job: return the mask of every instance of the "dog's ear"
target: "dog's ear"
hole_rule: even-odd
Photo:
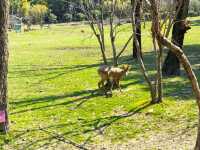
[[[131,68],[131,66],[129,65],[127,65],[127,70],[130,70]]]
[[[123,69],[128,70],[130,69],[130,65],[126,64],[125,63],[122,67]]]

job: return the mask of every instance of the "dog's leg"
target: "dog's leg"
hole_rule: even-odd
[[[116,82],[116,84],[117,86],[121,93],[122,93],[121,87],[118,79]]]
[[[115,81],[113,80],[111,80],[111,86],[110,88],[111,94],[114,86]]]
[[[102,81],[102,84],[103,90],[106,96],[108,96],[106,86],[104,83],[106,81]]]
[[[100,90],[101,87],[102,80],[98,82],[98,87]]]

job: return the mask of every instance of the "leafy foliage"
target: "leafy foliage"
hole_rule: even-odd
[[[45,5],[39,4],[37,4],[33,6],[30,10],[30,15],[33,23],[38,24],[36,23],[42,24],[45,16],[46,13],[47,15],[48,9]]]
[[[30,2],[27,0],[21,0],[20,6],[20,10],[21,14],[23,17],[27,17],[29,14],[30,6]]]
[[[199,16],[200,14],[200,0],[192,0],[190,4],[189,11],[189,15],[192,16]]]

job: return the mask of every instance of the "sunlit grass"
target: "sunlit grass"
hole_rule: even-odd
[[[10,44],[9,77],[9,104],[10,130],[8,136],[0,135],[0,143],[6,149],[35,149],[49,147],[56,147],[60,142],[54,138],[58,134],[67,140],[71,140],[77,143],[82,143],[90,137],[89,144],[94,143],[99,143],[105,141],[111,141],[114,143],[120,141],[126,141],[144,135],[148,137],[151,132],[165,131],[166,132],[175,132],[176,128],[182,128],[196,124],[197,120],[197,110],[193,96],[188,82],[185,77],[173,78],[164,80],[165,95],[163,104],[149,106],[150,97],[148,88],[140,72],[137,62],[132,60],[131,55],[131,43],[120,62],[123,63],[128,63],[132,65],[132,69],[129,75],[121,82],[123,89],[123,93],[114,90],[113,97],[107,98],[97,89],[97,83],[99,79],[96,71],[98,67],[102,62],[98,44],[87,25],[79,25],[75,26],[67,25],[52,25],[50,29],[39,30],[23,33],[9,33]],[[200,26],[192,26],[192,30],[188,32],[185,41],[185,47],[189,56],[193,64],[200,64],[199,50],[200,44],[199,40],[200,30]],[[145,53],[145,60],[148,68],[152,69],[153,59],[152,48],[150,34],[150,25],[149,22],[144,30],[143,28],[143,50],[149,53]],[[117,42],[118,51],[129,37],[131,33],[131,25],[127,24],[120,27],[123,31],[119,35]],[[106,29],[107,36],[106,38],[107,52],[110,56],[111,47],[108,38],[108,26]],[[199,70],[195,69],[196,72],[199,78]],[[101,130],[104,131],[103,135],[100,134]],[[70,145],[62,143],[68,147]]]

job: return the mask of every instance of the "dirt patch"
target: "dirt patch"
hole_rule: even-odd
[[[192,128],[194,129],[190,129],[185,133],[181,133],[183,132],[171,134],[167,133],[156,133],[158,134],[153,133],[147,137],[140,137],[136,139],[130,140],[129,142],[125,143],[111,144],[113,143],[105,143],[101,145],[94,145],[89,148],[89,149],[102,150],[193,150],[194,148],[196,137],[196,128]]]

